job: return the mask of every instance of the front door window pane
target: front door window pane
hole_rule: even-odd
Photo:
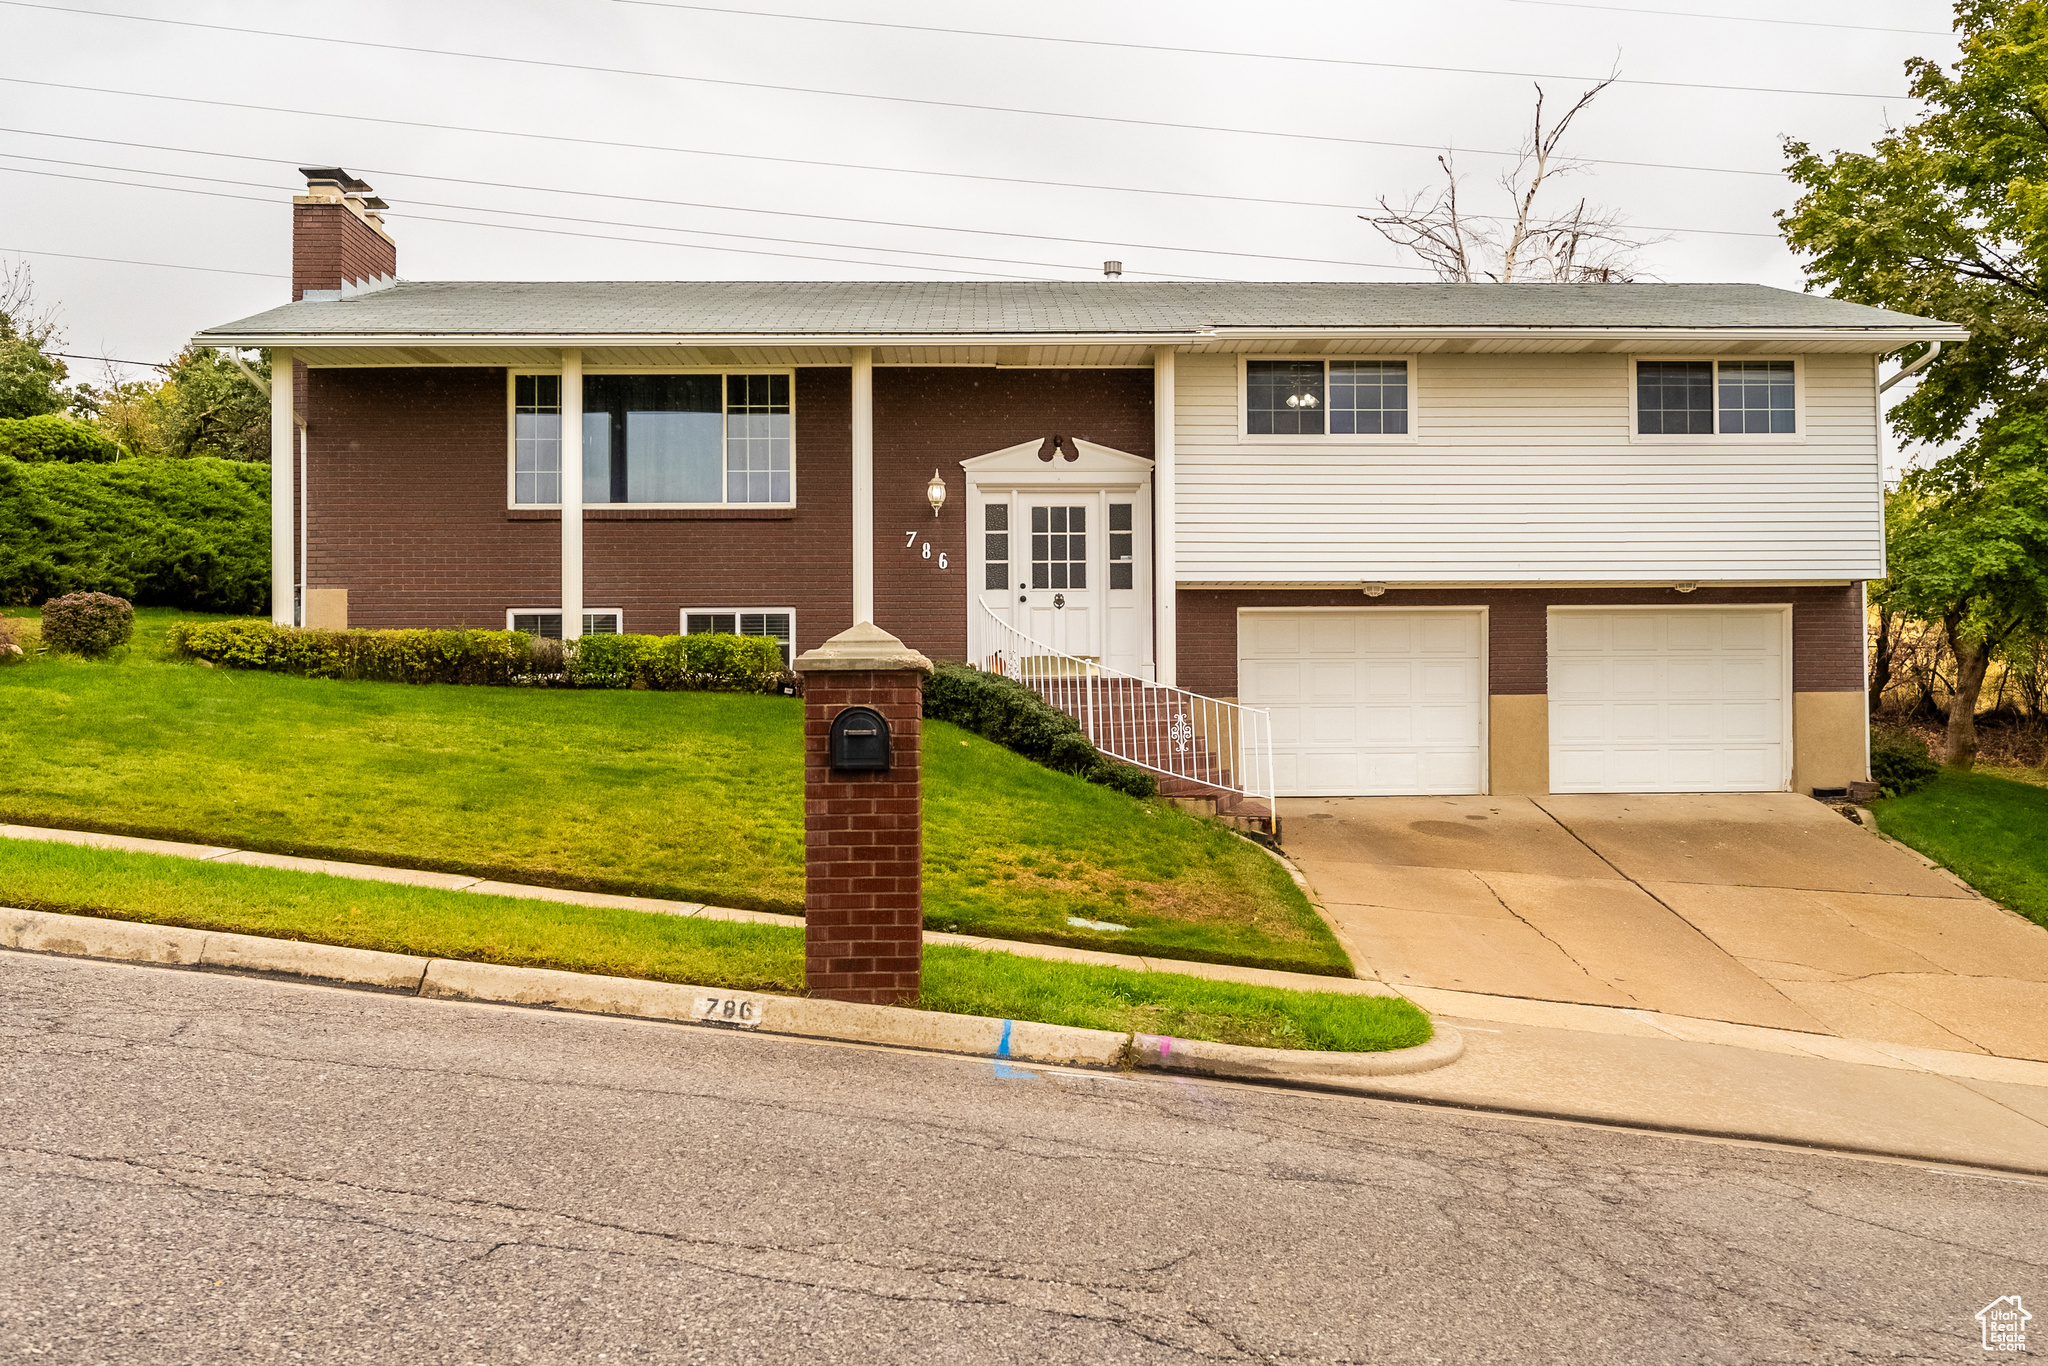
[[[1007,504],[985,504],[984,517],[984,530],[985,590],[1006,589],[1009,583],[1009,508]]]
[[[1032,507],[1032,582],[1034,589],[1085,589],[1087,585],[1086,564],[1086,508],[1070,506],[1046,507]]]

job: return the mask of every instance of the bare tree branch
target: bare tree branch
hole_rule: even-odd
[[[1458,202],[1459,180],[1449,153],[1438,157],[1447,184],[1432,197],[1420,192],[1398,206],[1382,196],[1379,215],[1360,215],[1393,244],[1414,252],[1445,282],[1624,282],[1637,278],[1636,257],[1642,249],[1664,239],[1645,239],[1628,230],[1619,212],[1590,206],[1583,197],[1567,212],[1547,216],[1540,211],[1540,195],[1554,179],[1585,170],[1585,163],[1562,156],[1560,148],[1575,119],[1618,77],[1618,71],[1582,94],[1554,123],[1545,123],[1545,91],[1537,84],[1531,129],[1513,166],[1498,179],[1514,210],[1510,216],[1468,214]]]

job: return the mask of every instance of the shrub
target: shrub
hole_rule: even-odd
[[[664,690],[770,691],[783,677],[779,649],[773,641],[749,637],[706,635],[683,636],[594,635],[566,643],[504,630],[321,630],[280,627],[265,621],[173,622],[166,640],[172,656],[308,677],[415,683],[550,686],[603,689],[640,686]]]
[[[1883,797],[1903,796],[1924,786],[1939,774],[1940,767],[1931,756],[1925,741],[1910,732],[1889,730],[1873,730],[1871,738],[1871,773]]]
[[[103,657],[115,648],[128,642],[133,632],[133,606],[124,599],[97,592],[81,592],[55,598],[45,603],[42,610],[42,639],[51,650],[92,658]]]
[[[123,456],[122,448],[90,424],[52,414],[22,418],[0,419],[0,454],[23,462],[46,463],[113,463]]]
[[[26,604],[79,591],[109,592],[141,604],[238,613],[261,611],[269,605],[268,471],[264,466],[204,458],[186,460],[126,459],[117,464],[25,463],[0,459],[0,604]]]
[[[1046,766],[1142,798],[1156,793],[1156,780],[1145,770],[1105,758],[1089,741],[1076,720],[1051,706],[1025,685],[995,674],[956,664],[940,665],[925,682],[923,715],[958,725]]]

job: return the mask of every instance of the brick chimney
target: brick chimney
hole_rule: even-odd
[[[388,207],[367,184],[338,167],[299,168],[307,180],[306,193],[293,199],[293,299],[339,299],[343,291],[386,282],[396,277],[396,246],[377,211]]]

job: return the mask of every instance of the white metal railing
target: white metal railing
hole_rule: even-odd
[[[982,644],[975,666],[1025,684],[1056,709],[1075,718],[1096,748],[1109,757],[1167,777],[1270,802],[1274,795],[1271,712],[1155,683],[1055,649],[1019,630],[982,601]]]

